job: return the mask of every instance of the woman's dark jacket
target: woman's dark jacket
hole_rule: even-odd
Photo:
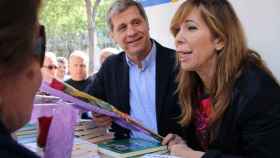
[[[210,145],[203,158],[276,158],[280,157],[280,88],[276,81],[265,72],[256,66],[251,64],[245,67],[243,72],[237,80],[234,86],[230,105],[226,111],[216,132],[216,136],[214,140]],[[200,149],[197,142],[193,126],[191,124],[186,130],[186,140],[189,146],[198,150]]]

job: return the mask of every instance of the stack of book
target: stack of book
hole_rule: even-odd
[[[27,124],[23,127],[17,131],[15,133],[16,139],[21,143],[27,143],[36,142],[37,134],[37,124],[34,123],[34,124],[29,123]]]
[[[58,97],[48,95],[36,94],[35,98],[34,99],[34,104],[45,104],[52,103],[56,103],[61,99]]]
[[[88,141],[84,138],[89,138],[90,141],[91,137],[88,135],[94,135],[98,136],[103,134],[100,134],[106,132],[106,129],[102,130],[95,127],[91,120],[87,121],[82,120],[76,127],[75,134],[76,135],[80,135],[73,139],[75,140],[74,141],[72,153],[72,158],[91,158],[96,157],[98,156],[97,151],[97,146]],[[22,128],[15,132],[15,136],[18,142],[30,150],[36,153],[40,156],[44,156],[43,148],[38,147],[36,139],[37,139],[37,124],[31,124],[29,123]],[[86,129],[90,130],[89,134],[84,134],[88,132],[87,131]],[[95,131],[96,133],[92,132]],[[100,132],[97,131],[100,130]]]
[[[144,155],[153,153],[154,154],[165,154],[168,152],[167,147],[162,145],[158,142],[147,140],[142,139],[130,138],[131,139],[111,140],[98,144],[98,151],[100,154],[102,158],[124,158],[139,157]]]
[[[91,120],[81,120],[77,126],[75,128],[75,137],[83,139],[95,144],[100,143],[107,140],[113,139],[114,137],[112,132],[109,132],[108,128],[104,127],[97,127],[93,121]]]
[[[74,140],[74,144],[72,153],[71,158],[89,158],[98,157],[97,147],[96,145],[89,142],[85,140],[79,138],[75,138]]]

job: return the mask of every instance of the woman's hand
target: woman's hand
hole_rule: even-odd
[[[168,147],[169,147],[176,144],[185,144],[185,141],[179,136],[175,134],[169,134],[163,139],[162,144],[164,145],[168,145]]]
[[[179,136],[175,134],[168,134],[164,139],[162,143],[164,145],[168,145],[168,149],[172,155],[183,158],[201,158],[204,154],[204,152],[196,151],[187,146],[187,145],[183,139]]]
[[[169,150],[171,154],[172,155],[183,158],[202,158],[202,157],[204,154],[204,152],[196,151],[190,148],[185,144],[176,144],[172,146],[169,149]]]

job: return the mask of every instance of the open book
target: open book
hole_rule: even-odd
[[[107,141],[98,145],[98,152],[100,153],[101,157],[110,158],[123,158],[134,157],[138,157],[145,154],[154,153],[167,153],[167,148],[166,146],[162,146],[160,143],[153,141],[146,140],[142,139],[130,138],[131,139],[111,140]]]
[[[83,92],[82,92],[67,84],[62,82],[55,79],[52,79],[50,83],[46,82],[43,82],[40,89],[42,91],[50,94],[50,95],[58,97],[65,101],[68,101],[74,103],[79,108],[87,111],[91,111],[112,117],[114,121],[115,122],[120,125],[131,130],[136,130],[151,136],[157,140],[162,142],[163,137],[159,135],[153,131],[145,127],[140,123],[125,113],[120,111],[112,105],[102,100]]]

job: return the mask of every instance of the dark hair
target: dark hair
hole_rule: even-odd
[[[40,4],[41,0],[0,0],[0,14],[3,16],[0,16],[0,70],[3,71],[3,70],[11,72],[12,71],[19,71],[23,69],[25,64],[27,64],[29,59],[33,56],[34,47],[35,43],[35,35],[38,30],[38,25],[37,17]]]
[[[138,10],[140,14],[145,20],[148,24],[148,19],[144,9],[142,5],[138,2],[133,0],[116,0],[111,6],[107,12],[107,16],[106,18],[107,24],[109,27],[109,31],[113,31],[112,16],[113,16],[122,12],[126,10],[130,7],[135,6]]]
[[[63,64],[67,65],[67,59],[64,57],[57,57],[57,62]]]

